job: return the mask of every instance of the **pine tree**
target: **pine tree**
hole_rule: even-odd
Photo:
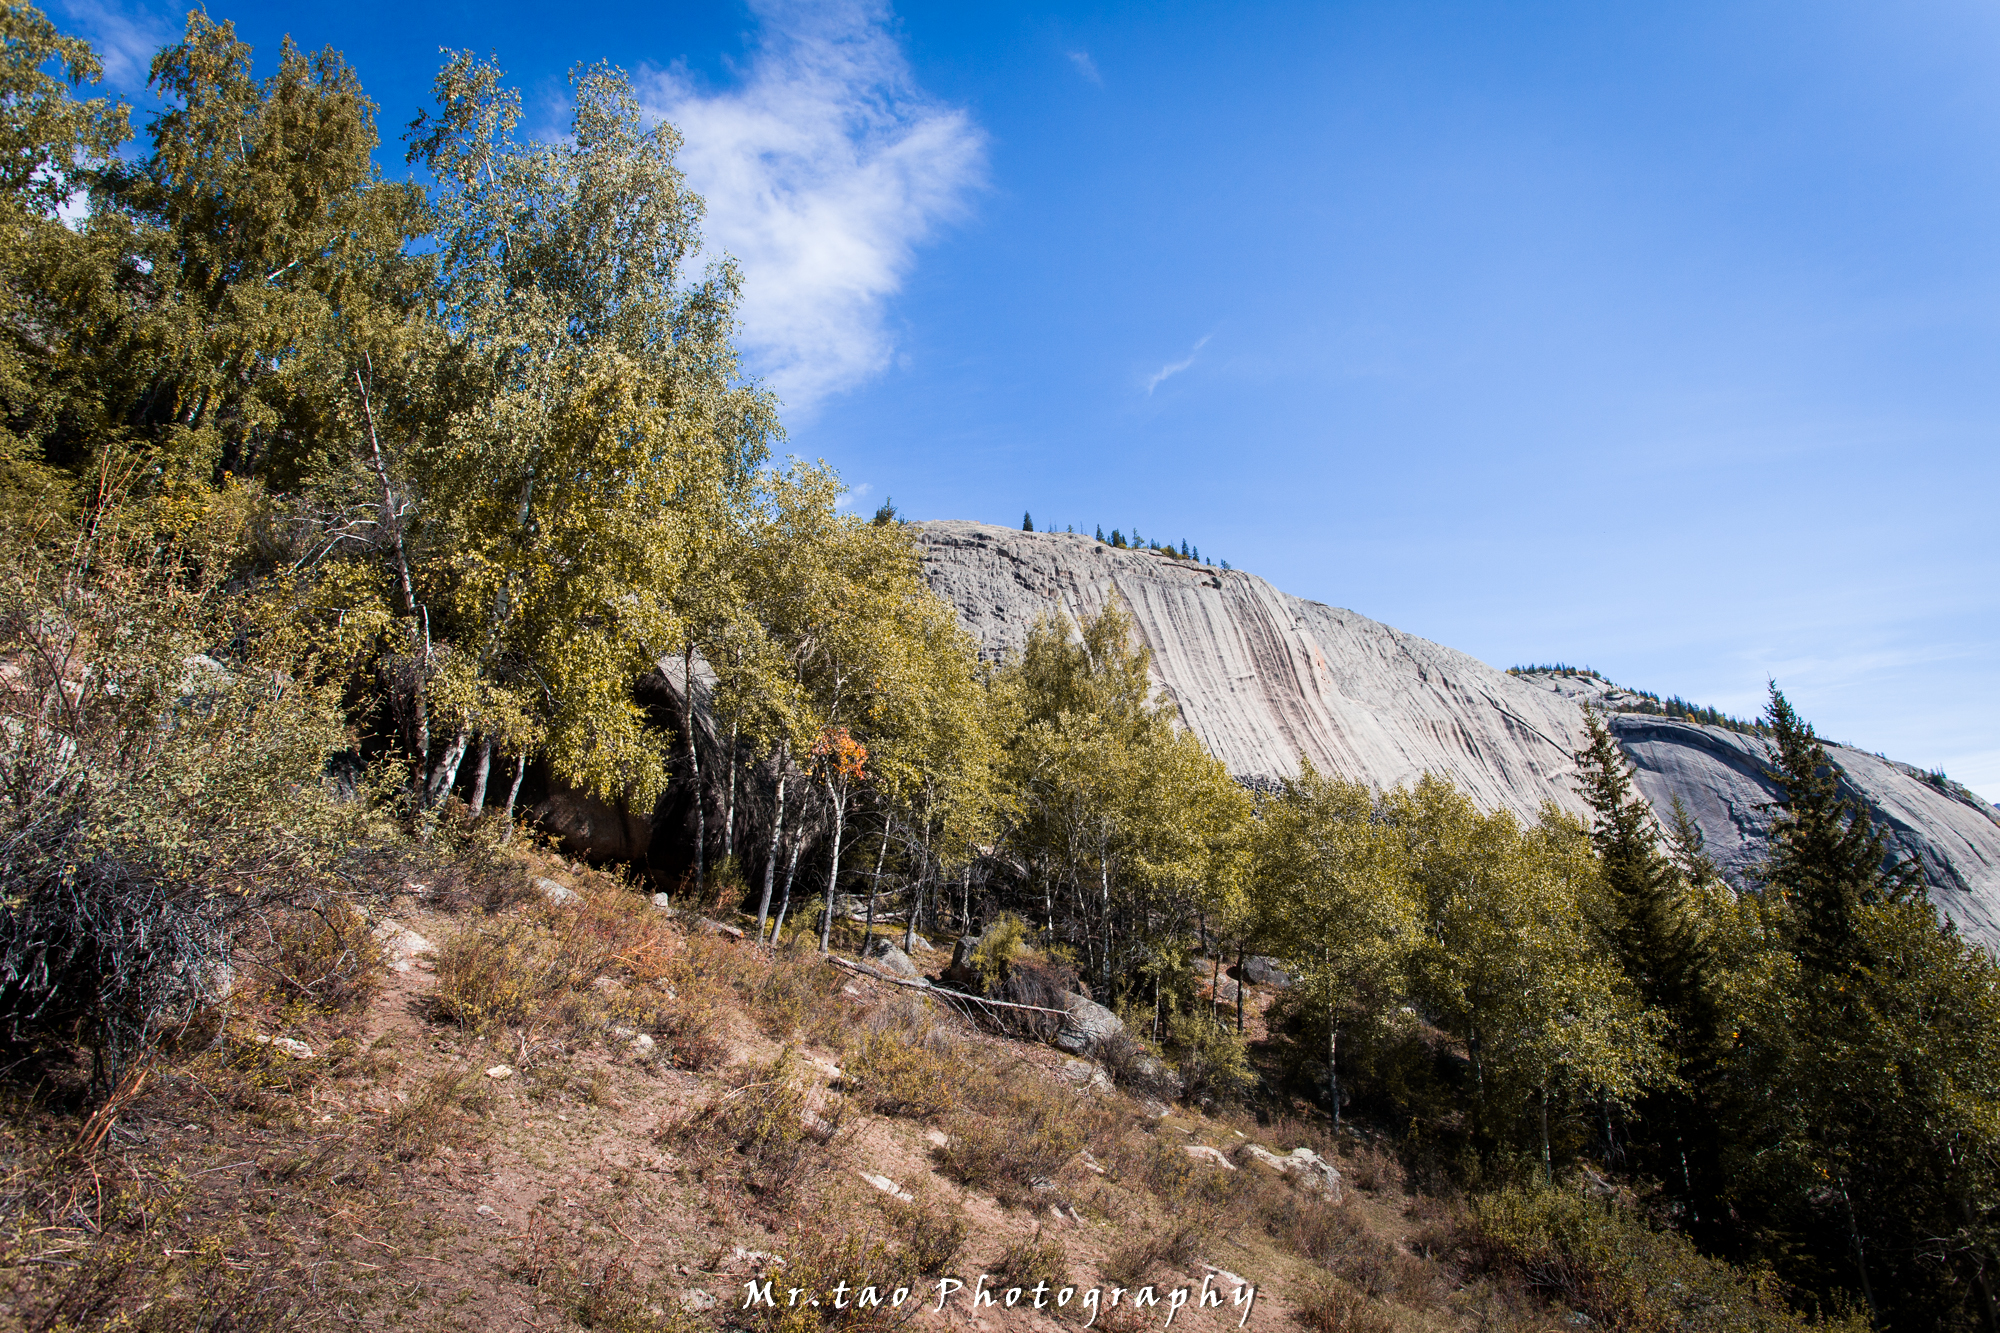
[[[1881,1327],[1913,1330],[1997,1325],[1991,1272],[2000,1246],[2000,1127],[1992,1108],[2000,1104],[2000,968],[1939,920],[1909,863],[1892,864],[1864,806],[1841,794],[1838,773],[1820,741],[1773,685],[1767,710],[1769,775],[1779,793],[1768,861],[1759,873],[1777,940],[1746,989],[1741,1041],[1729,1064],[1735,1094],[1729,1118],[1738,1183],[1733,1202],[1788,1280],[1822,1290],[1847,1285]]]
[[[1658,829],[1648,806],[1633,790],[1631,768],[1597,711],[1587,706],[1583,710],[1588,745],[1574,756],[1580,771],[1582,797],[1593,812],[1590,838],[1601,860],[1609,899],[1601,926],[1617,952],[1621,965],[1648,1004],[1663,1009],[1683,1025],[1696,1018],[1695,1009],[1708,1007],[1699,997],[1703,959],[1697,930],[1685,902],[1687,883],[1659,845]]]
[[[1095,540],[1101,543],[1106,541],[1105,534],[1100,524],[1096,528],[1096,533]]]
[[[1031,513],[1024,511],[1024,518],[1022,528],[1023,531],[1032,533],[1036,530],[1032,518]]]
[[[1822,974],[1850,973],[1871,963],[1857,926],[1861,908],[1907,900],[1919,891],[1918,870],[1912,862],[1890,864],[1885,836],[1875,830],[1865,807],[1841,795],[1838,772],[1810,725],[1804,722],[1773,683],[1765,718],[1772,732],[1767,747],[1770,777],[1780,788],[1779,812],[1770,832],[1771,858],[1759,877],[1786,904],[1789,947],[1803,968]]]
[[[1623,971],[1646,1004],[1665,1014],[1671,1025],[1665,1043],[1678,1086],[1654,1086],[1639,1100],[1622,1149],[1615,1143],[1610,1115],[1604,1116],[1608,1149],[1630,1153],[1636,1170],[1662,1180],[1695,1225],[1715,1222],[1722,1212],[1715,1201],[1727,1186],[1720,1169],[1721,1146],[1714,1131],[1714,1087],[1722,1028],[1718,961],[1689,899],[1695,883],[1659,845],[1659,831],[1648,806],[1633,790],[1631,767],[1597,711],[1585,705],[1584,718],[1588,744],[1576,754],[1583,798],[1592,811],[1591,841],[1601,863],[1605,899],[1595,916]],[[1676,807],[1681,840],[1698,842],[1699,835],[1684,807]]]

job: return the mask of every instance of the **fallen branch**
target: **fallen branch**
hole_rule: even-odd
[[[1065,1010],[995,1000],[918,981],[895,977],[829,954],[829,960],[841,967],[869,978],[890,984],[924,991],[931,994],[954,999],[961,999],[999,1008],[1022,1010],[1067,1017],[1069,1012]]]

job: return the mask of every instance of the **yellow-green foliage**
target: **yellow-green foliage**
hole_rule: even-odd
[[[1166,1016],[1166,1046],[1188,1096],[1239,1097],[1255,1083],[1255,1075],[1250,1067],[1245,1041],[1230,1027],[1218,1022],[1205,1003],[1197,1012],[1170,1011]]]
[[[965,1077],[964,1065],[947,1051],[929,1049],[917,1034],[894,1028],[865,1034],[844,1059],[843,1068],[861,1101],[879,1113],[929,1119],[947,1114],[959,1104],[959,1089]]]
[[[979,974],[983,988],[990,991],[1004,978],[1008,967],[1022,951],[1028,931],[1025,922],[1016,914],[1006,913],[989,926],[972,952],[972,960]]]
[[[1658,1231],[1627,1209],[1568,1190],[1511,1188],[1475,1199],[1464,1231],[1468,1247],[1491,1267],[1513,1273],[1564,1308],[1581,1311],[1599,1326],[1645,1333],[1675,1333],[1682,1329],[1711,1328],[1775,1333],[1812,1327],[1863,1333],[1868,1322],[1858,1314],[1845,1321],[1810,1324],[1787,1306],[1770,1275],[1741,1269],[1702,1255],[1689,1240],[1675,1233]]]

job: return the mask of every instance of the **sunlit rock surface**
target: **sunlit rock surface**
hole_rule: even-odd
[[[915,524],[931,586],[957,607],[962,622],[989,658],[1020,649],[1037,617],[1053,611],[1084,619],[1116,599],[1126,607],[1153,656],[1153,674],[1188,726],[1239,779],[1272,781],[1296,773],[1301,754],[1322,769],[1381,787],[1414,782],[1425,770],[1450,778],[1486,809],[1508,808],[1530,819],[1545,800],[1580,813],[1569,753],[1578,745],[1583,698],[1615,707],[1622,699],[1597,682],[1574,678],[1518,677],[1355,613],[1287,595],[1254,575],[1106,545],[1080,535],[1020,532],[961,520]],[[1990,806],[1937,788],[1906,766],[1847,747],[1830,749],[1851,790],[1865,800],[1898,854],[1918,860],[1934,900],[1967,936],[2000,951],[2000,824]],[[1762,772],[1760,741],[1728,730],[1636,714],[1611,714],[1613,731],[1638,769],[1638,786],[1664,817],[1676,793],[1698,819],[1712,856],[1738,885],[1763,854],[1774,791]]]

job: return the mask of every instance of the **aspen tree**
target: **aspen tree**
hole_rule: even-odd
[[[1373,794],[1367,786],[1324,775],[1302,756],[1301,769],[1264,807],[1253,875],[1264,944],[1285,963],[1311,1005],[1328,1019],[1328,1101],[1339,1124],[1343,1099],[1339,1075],[1339,1034],[1344,1019],[1365,1000],[1379,1010],[1405,989],[1404,968],[1419,939],[1418,906],[1403,861],[1404,848],[1397,832],[1375,817]]]

